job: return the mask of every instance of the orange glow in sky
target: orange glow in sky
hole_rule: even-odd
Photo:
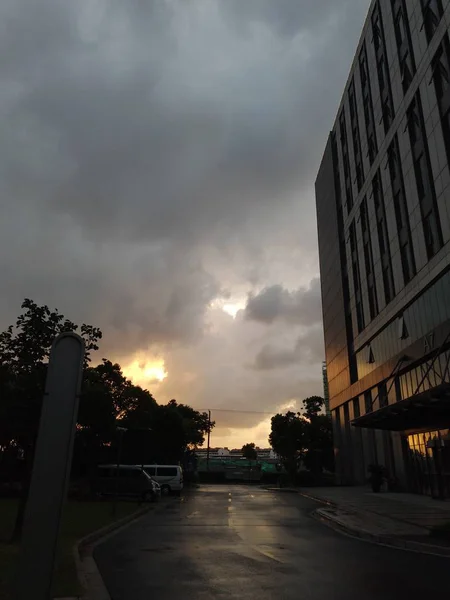
[[[137,358],[123,369],[125,375],[133,381],[137,385],[144,387],[148,386],[150,384],[160,383],[167,378],[168,374],[165,367],[165,361],[161,358],[155,359]]]

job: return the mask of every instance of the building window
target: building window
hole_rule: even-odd
[[[408,242],[406,242],[400,246],[400,251],[401,261],[403,273],[405,284],[411,280],[415,273],[414,262],[411,244]]]
[[[412,65],[411,56],[407,51],[400,60],[400,69],[402,85],[405,92],[408,88],[413,78],[413,69]]]
[[[393,300],[395,294],[393,275],[388,233],[387,226],[384,199],[380,173],[381,172],[377,171],[372,182],[374,203],[376,216],[378,240],[380,252],[385,299],[386,305]]]
[[[367,201],[365,197],[364,197],[361,203],[360,210],[360,219],[362,231],[364,258],[368,293],[370,317],[372,321],[378,315],[378,303],[375,283],[373,255],[368,215]]]
[[[369,413],[372,412],[373,408],[372,403],[372,395],[371,390],[367,390],[364,394],[365,412],[365,413]]]
[[[368,152],[367,152],[371,166],[374,161],[378,151],[377,144],[374,121],[372,96],[371,91],[370,80],[368,76],[367,55],[366,43],[364,41],[359,57],[359,65],[363,102],[364,122],[365,120],[366,133],[368,144]]]
[[[394,201],[398,238],[399,238],[401,259],[404,281],[406,285],[416,273],[414,256],[409,221],[409,215],[404,186],[402,170],[399,152],[398,141],[396,134],[388,150],[388,162]]]
[[[345,182],[346,200],[347,210],[349,214],[353,206],[353,200],[352,185],[350,165],[348,144],[346,124],[345,114],[343,109],[339,119],[340,137],[343,160],[343,165]]]
[[[398,338],[402,340],[409,338],[409,334],[405,320],[403,315],[401,315],[398,319]]]
[[[450,47],[448,37],[446,35],[433,60],[432,66],[434,83],[438,102],[440,116],[442,129],[447,155],[447,162],[450,162]]]
[[[440,22],[443,13],[442,0],[421,0],[422,11],[423,15],[423,26],[425,30],[427,41],[430,42]]]
[[[428,149],[428,145],[419,92],[418,91],[407,111],[408,127],[415,175],[420,207],[426,247],[428,259],[430,259],[439,251],[443,244],[441,227],[434,186],[434,182],[432,172]]]
[[[380,50],[383,45],[383,38],[381,18],[380,8],[378,2],[376,2],[374,8],[372,15],[372,26],[373,40],[376,51]]]
[[[380,91],[383,92],[386,90],[387,83],[386,78],[386,71],[385,60],[384,56],[382,56],[377,64],[377,68],[379,83]]]
[[[400,65],[400,69],[403,91],[406,92],[412,80],[415,70],[415,64],[410,34],[408,17],[404,0],[391,0],[391,4],[394,21],[394,25],[397,49]]]
[[[353,409],[354,419],[356,419],[360,417],[360,410],[359,397],[353,399]]]
[[[356,231],[355,222],[353,221],[350,227],[350,245],[352,266],[354,289],[357,322],[358,334],[365,328],[364,312],[363,308],[361,288],[361,281],[358,250],[357,245]]]
[[[364,181],[364,174],[362,158],[360,137],[358,116],[355,92],[354,80],[352,79],[349,86],[348,93],[349,106],[353,146],[356,177],[357,188],[359,193]]]
[[[336,199],[338,208],[338,222],[339,244],[339,249],[341,265],[342,280],[344,303],[346,332],[350,370],[350,374],[351,382],[354,383],[357,379],[356,361],[353,353],[350,349],[353,343],[353,332],[352,319],[350,305],[350,299],[348,273],[346,251],[344,233],[344,225],[342,203],[339,171],[338,156],[338,147],[335,133],[333,131],[332,138],[332,149],[334,169],[335,186],[337,195]]]
[[[376,2],[373,10],[371,19],[372,25],[373,41],[375,48],[377,67],[378,80],[380,91],[382,110],[382,119],[384,124],[384,128],[386,135],[391,125],[394,117],[394,111],[390,81],[390,77],[388,65],[386,57],[386,47],[381,14],[380,6],[379,2]]]
[[[379,404],[380,408],[382,408],[388,405],[388,397],[386,383],[384,382],[378,386],[378,392]]]
[[[393,114],[391,102],[387,99],[383,102],[382,109],[382,115],[385,131],[387,133],[393,120]]]

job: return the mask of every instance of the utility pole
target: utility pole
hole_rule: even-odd
[[[209,473],[209,468],[210,450],[210,441],[211,421],[211,412],[212,411],[208,410],[208,423],[207,442],[207,470]]]

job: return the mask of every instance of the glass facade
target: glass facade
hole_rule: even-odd
[[[410,491],[431,496],[437,498],[450,497],[450,428],[441,430],[418,433],[407,436],[405,448],[406,462]]]
[[[450,271],[449,270],[410,305],[403,309],[402,313],[392,321],[365,346],[356,353],[358,379],[362,378],[378,367],[398,354],[405,348],[431,331],[436,327],[450,318]],[[373,362],[368,362],[368,348],[369,344],[373,355]],[[399,321],[402,317],[402,331],[399,330]],[[403,335],[406,330],[407,335]]]
[[[443,382],[448,375],[446,373],[449,363],[449,352],[442,352],[436,359],[430,369],[427,367],[427,363],[421,365],[395,377],[395,397],[391,399],[395,402],[410,398],[417,394],[428,390],[435,387]]]

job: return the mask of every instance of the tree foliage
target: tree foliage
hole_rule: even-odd
[[[313,396],[303,400],[304,411],[295,413],[290,411],[283,415],[279,413],[273,417],[271,423],[271,431],[269,440],[274,450],[280,456],[287,471],[293,479],[302,465],[314,474],[319,474],[324,470],[334,470],[332,429],[331,421],[322,411],[324,404],[323,397]]]
[[[303,400],[303,404],[304,408],[303,416],[308,419],[312,419],[318,416],[322,410],[324,406],[324,398],[317,396],[312,396]]]
[[[86,353],[74,451],[74,468],[81,473],[100,460],[114,458],[117,447],[117,426],[126,427],[127,433],[124,441],[124,457],[130,462],[152,461],[165,462],[177,462],[181,460],[185,451],[203,443],[209,428],[214,427],[214,423],[209,423],[208,414],[199,412],[187,405],[172,400],[166,405],[158,405],[150,392],[134,384],[123,374],[120,365],[104,358],[97,366],[91,366],[91,353],[97,350],[102,333],[97,327],[84,324],[80,327],[55,310],[51,310],[46,306],[40,306],[26,298],[22,305],[23,312],[18,318],[15,324],[0,334],[0,451],[6,452],[10,451],[21,457],[32,453],[38,426],[49,356],[53,341],[58,334],[65,331],[78,331],[85,341]]]
[[[248,460],[257,460],[257,451],[255,445],[255,443],[247,443],[242,446],[242,452],[244,457]]]
[[[26,453],[33,446],[38,424],[44,391],[48,360],[53,341],[58,334],[68,331],[78,331],[86,343],[85,365],[89,365],[91,352],[98,349],[97,343],[102,337],[101,331],[93,326],[84,324],[80,327],[66,318],[56,310],[51,311],[47,306],[39,306],[30,299],[25,299],[21,306],[24,312],[17,318],[15,326],[11,325],[0,336],[0,445],[7,446],[13,441]]]
[[[300,413],[295,413],[289,410],[285,415],[277,414],[271,419],[271,432],[269,438],[269,442],[276,453],[280,456],[287,471],[291,476],[295,476],[300,466],[305,454],[307,447],[307,423]]]

